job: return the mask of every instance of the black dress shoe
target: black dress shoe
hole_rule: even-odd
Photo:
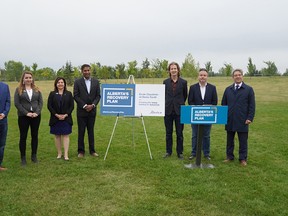
[[[21,156],[21,164],[22,166],[26,166],[27,165],[26,158],[25,156]]]
[[[36,154],[33,154],[31,157],[32,162],[34,163],[38,163],[37,157]]]
[[[163,157],[163,158],[167,158],[171,156],[171,154],[170,153],[166,153]]]

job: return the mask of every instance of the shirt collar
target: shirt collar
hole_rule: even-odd
[[[237,84],[238,85],[240,89],[241,85],[242,87],[243,82],[242,82],[238,84],[236,83],[235,82],[234,87],[235,89]]]

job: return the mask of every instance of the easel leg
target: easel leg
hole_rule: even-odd
[[[151,161],[153,159],[152,156],[149,143],[147,134],[146,130],[143,116],[141,116],[142,122],[143,127],[146,139],[148,149],[150,156]]]
[[[114,135],[114,134],[117,124],[119,117],[120,116],[117,116],[114,126],[110,139],[109,144],[108,144],[104,159],[105,161],[110,147],[111,141],[112,143],[112,139]]]

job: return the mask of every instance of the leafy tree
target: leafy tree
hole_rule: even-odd
[[[135,78],[135,74],[136,75],[138,70],[136,66],[137,66],[137,62],[135,59],[134,61],[128,62],[128,66],[127,71],[128,75],[133,75]]]
[[[24,67],[22,63],[21,62],[17,62],[12,60],[9,61],[4,63],[6,73],[5,77],[6,76],[7,81],[19,81],[21,77]]]
[[[74,72],[73,75],[74,80],[77,78],[81,77],[81,71],[79,67],[73,67]]]
[[[208,72],[209,76],[214,76],[214,73],[212,69],[212,65],[211,61],[209,61],[205,63],[205,68]]]
[[[5,70],[0,68],[0,80],[4,80],[5,81],[6,80],[6,76],[4,75],[6,75],[6,71]]]
[[[249,57],[248,61],[248,65],[247,68],[248,72],[247,75],[250,76],[255,76],[257,74],[256,65],[252,63],[252,59]]]
[[[149,68],[150,64],[149,60],[146,57],[145,61],[142,62],[142,67],[140,71],[139,70],[139,75],[136,77],[145,78],[152,78],[153,74],[152,75],[152,70]]]
[[[73,68],[74,69],[71,63],[67,61],[65,65],[66,66],[63,66],[60,70],[60,74],[58,70],[57,75],[57,76],[62,75],[65,79],[68,86],[72,86],[74,83],[74,72]]]
[[[127,77],[127,75],[125,69],[125,64],[121,63],[123,64],[117,64],[115,68],[116,69],[115,74],[116,78],[121,79],[126,79]]]
[[[44,68],[37,70],[38,79],[43,80],[51,80],[55,79],[56,74],[52,68],[47,67],[45,68]]]
[[[288,76],[288,68],[286,68],[286,70],[283,74],[283,76]]]
[[[194,59],[190,53],[186,56],[186,57],[183,64],[182,63],[181,75],[185,77],[194,77],[196,78],[198,76],[199,64],[196,64]]]
[[[231,76],[232,74],[233,68],[231,63],[227,64],[226,62],[224,65],[225,66],[219,69],[219,74],[223,76]]]
[[[152,77],[159,78],[167,77],[167,75],[168,61],[166,60],[159,60],[158,58],[154,60],[152,60]]]
[[[146,58],[142,63],[142,69],[149,69],[150,63],[148,59]]]
[[[100,71],[102,66],[101,65],[98,61],[97,63],[94,63],[90,64],[91,68],[91,75],[96,78],[99,78],[98,73],[100,76]]]
[[[108,66],[103,66],[100,70],[99,78],[102,79],[104,79],[106,81],[109,77],[109,70]]]
[[[276,66],[274,62],[270,61],[265,62],[264,60],[264,62],[267,66],[267,67],[262,69],[261,71],[264,76],[275,76],[280,75]]]
[[[24,71],[31,71],[31,70],[30,66],[25,65],[24,67]],[[36,78],[34,76],[34,72],[33,74],[33,78]]]
[[[165,59],[161,61],[161,66],[162,76],[160,77],[165,77],[167,73],[169,63],[167,59],[166,61]]]
[[[33,63],[31,67],[32,68],[32,72],[35,73],[37,71],[37,67],[38,67],[37,63]]]

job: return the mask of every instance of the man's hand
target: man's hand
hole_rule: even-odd
[[[95,107],[92,105],[87,105],[85,108],[86,111],[89,112]]]
[[[5,118],[5,114],[3,113],[1,113],[0,116],[0,120],[4,119]]]

